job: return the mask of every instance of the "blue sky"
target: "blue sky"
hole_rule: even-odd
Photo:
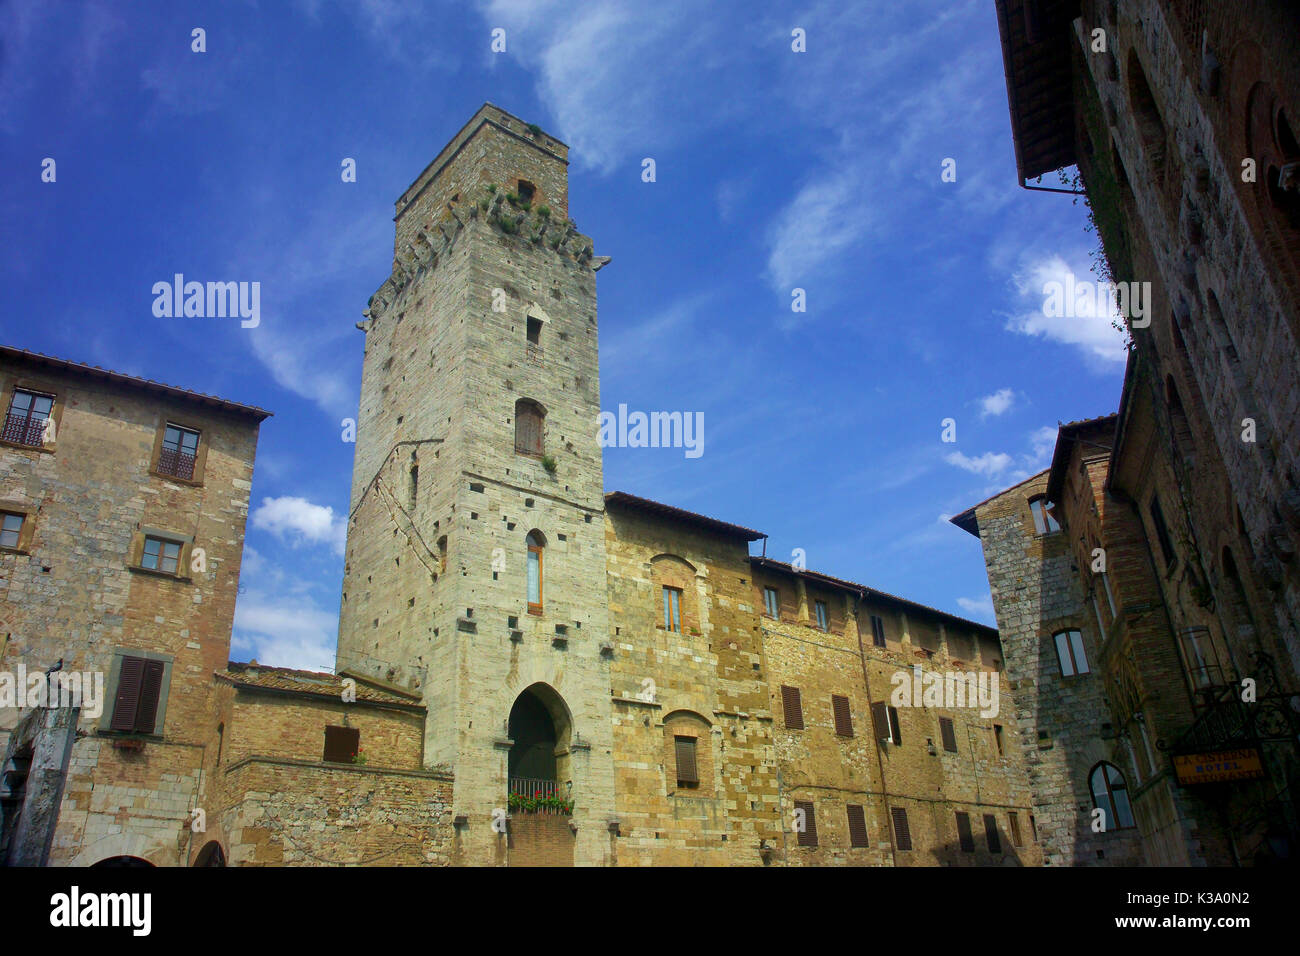
[[[232,657],[309,668],[332,667],[353,445],[341,441],[340,420],[356,414],[362,353],[361,311],[391,267],[393,201],[485,100],[493,102],[570,144],[570,215],[612,262],[598,277],[602,408],[703,412],[705,453],[688,460],[681,449],[607,449],[604,484],[768,532],[768,554],[785,560],[801,547],[809,567],[993,623],[980,544],[945,519],[1048,464],[1056,423],[1114,411],[1125,355],[1108,318],[1046,318],[1042,283],[1069,273],[1092,282],[1084,207],[1069,197],[1018,188],[995,13],[991,0],[783,3],[503,0],[479,3],[330,2],[98,3],[0,0],[0,341],[272,409],[260,436]],[[243,329],[237,319],[155,318],[151,286],[180,272],[193,279],[261,282],[261,325]],[[941,442],[942,419],[955,418],[958,442]],[[356,159],[357,182],[341,182],[343,158]],[[206,30],[206,53],[191,51],[193,28]],[[492,29],[505,29],[506,52],[491,52]],[[655,159],[657,182],[641,181],[643,158]],[[805,289],[807,311],[791,311],[792,289]],[[41,182],[44,158],[56,160],[56,181]],[[806,53],[791,50],[793,29],[806,31]],[[940,178],[947,158],[956,160],[956,182]]]

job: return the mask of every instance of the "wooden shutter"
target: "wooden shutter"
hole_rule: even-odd
[[[883,702],[872,702],[871,711],[874,734],[878,741],[890,739],[887,705]]]
[[[873,642],[875,646],[882,647],[886,646],[884,627],[882,618],[878,616],[872,615],[871,618],[873,634]]]
[[[901,731],[901,724],[899,720],[898,712],[896,708],[892,706],[888,706],[888,715],[890,723],[891,739],[896,746],[901,746],[902,742]]]
[[[781,690],[785,725],[787,729],[804,729],[801,702],[801,697],[799,689],[782,685]]]
[[[836,731],[839,736],[852,737],[853,733],[850,705],[848,698],[840,695],[832,695],[831,699]]]
[[[352,763],[359,749],[359,728],[332,726],[326,726],[325,731],[325,742],[323,762]]]
[[[120,731],[131,731],[135,729],[145,662],[145,660],[137,657],[122,657],[112,719],[110,723],[110,729]]]
[[[960,849],[964,852],[974,852],[975,846],[969,815],[963,812],[957,812],[955,815],[959,839]]]
[[[939,720],[943,747],[945,751],[956,753],[957,749],[954,728],[954,723],[952,719],[940,717]]]
[[[850,847],[868,847],[869,845],[864,809],[861,805],[847,804],[847,813],[850,841]]]
[[[676,770],[678,785],[699,783],[696,756],[696,738],[684,736],[675,736]]]
[[[1022,837],[1018,815],[1016,812],[1009,812],[1008,817],[1013,845],[1018,847],[1023,845]]]
[[[818,846],[814,806],[812,802],[800,801],[794,801],[795,809],[804,811],[804,822],[805,828],[803,832],[797,832],[797,843],[801,846]]]
[[[894,807],[891,811],[895,837],[896,848],[901,851],[911,850],[912,846],[906,811],[905,809]]]
[[[1001,849],[1000,838],[997,829],[996,819],[994,815],[986,813],[983,817],[989,851],[992,853],[1000,853]]]
[[[530,405],[519,405],[516,410],[516,451],[528,454],[540,454],[542,450],[542,417],[536,408]]]
[[[165,662],[147,659],[144,663],[134,730],[153,734],[157,715],[157,709],[161,694]]]

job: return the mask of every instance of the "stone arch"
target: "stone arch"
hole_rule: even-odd
[[[535,682],[522,689],[512,701],[507,720],[507,733],[513,742],[507,761],[508,775],[511,780],[522,779],[552,781],[562,788],[572,781],[572,765],[570,752],[573,730],[572,713],[564,699],[554,687],[544,682]]]
[[[225,867],[227,863],[225,853],[219,841],[211,840],[200,850],[193,863],[192,867]]]
[[[663,763],[666,793],[682,793],[688,795],[709,796],[715,792],[714,776],[716,763],[713,744],[713,723],[695,710],[678,709],[666,714],[662,722],[663,734]]]
[[[76,867],[89,867],[111,859],[132,857],[146,861],[148,865],[165,866],[175,864],[176,846],[173,839],[170,847],[164,843],[152,841],[147,835],[139,833],[122,833],[105,837],[83,848],[69,865]]]

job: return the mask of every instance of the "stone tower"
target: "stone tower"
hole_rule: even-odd
[[[495,833],[492,811],[507,807],[508,780],[574,801],[571,833],[566,816],[552,817],[576,863],[609,863],[614,806],[602,462],[596,427],[599,413],[595,272],[603,263],[567,217],[567,147],[536,127],[486,103],[396,202],[394,270],[371,299],[360,327],[366,336],[338,645],[338,668],[417,690],[428,708],[424,764],[454,771],[455,852],[465,864],[504,862],[518,850],[519,832]]]

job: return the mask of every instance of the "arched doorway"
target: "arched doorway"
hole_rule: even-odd
[[[155,865],[148,861],[140,857],[128,856],[116,856],[103,859],[91,865],[93,867],[102,867],[107,868],[114,867],[139,868],[152,867]]]
[[[193,867],[223,867],[227,866],[223,849],[217,841],[213,840],[209,842],[201,849],[194,862]]]
[[[511,709],[508,722],[508,735],[513,742],[508,756],[508,774],[511,793],[532,796],[539,795],[567,797],[571,790],[569,747],[571,720],[568,709],[560,695],[547,685],[539,683],[524,690],[516,699]]]

